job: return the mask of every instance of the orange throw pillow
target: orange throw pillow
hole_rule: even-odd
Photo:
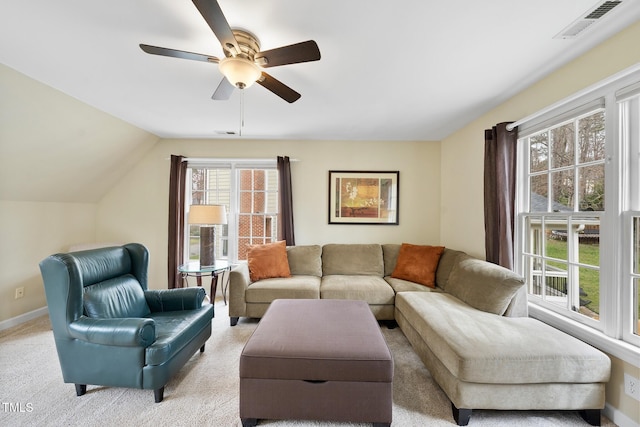
[[[395,267],[391,277],[410,281],[424,285],[428,287],[435,288],[435,275],[440,258],[445,248],[442,246],[431,246],[415,245],[403,243],[400,249]]]
[[[288,261],[286,250],[286,241],[280,241],[274,243],[258,245],[253,245],[249,246],[247,254],[248,264],[251,282],[254,282],[262,279],[273,278],[285,278],[291,276]]]

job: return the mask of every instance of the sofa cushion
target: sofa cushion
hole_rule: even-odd
[[[501,266],[477,259],[467,255],[461,255],[452,270],[445,291],[470,305],[480,310],[500,315],[504,314],[511,300],[519,289],[524,285],[525,281],[523,277]]]
[[[211,314],[208,304],[199,309],[161,312],[152,313],[148,317],[154,320],[156,329],[156,340],[152,345],[146,348],[145,361],[145,365],[160,365],[168,361],[175,355],[181,351],[202,330],[211,324]]]
[[[290,277],[290,272],[285,241],[259,245],[252,245],[248,247],[247,257],[250,276],[252,282],[267,278]]]
[[[300,246],[291,246],[286,248],[289,267],[291,275],[308,275],[320,277],[322,276],[322,261],[321,259],[322,249],[320,245],[304,245]]]
[[[325,244],[322,249],[322,264],[323,276],[334,275],[369,275],[378,276],[382,278],[384,274],[384,266],[382,248],[380,244]]]
[[[331,275],[322,277],[320,288],[320,297],[323,299],[338,299],[363,300],[370,304],[394,304],[395,293],[392,288],[382,277],[362,275]]]
[[[149,314],[150,310],[145,298],[144,291],[135,277],[130,274],[127,274],[122,276],[103,281],[84,288],[83,299],[84,308],[88,317],[99,318],[134,318],[143,317]]]
[[[435,275],[439,260],[444,248],[440,246],[416,245],[403,243],[400,249],[396,266],[391,276],[397,278],[412,281],[427,286],[431,288],[435,288]]]
[[[595,383],[609,381],[610,361],[605,354],[577,339],[535,319],[529,318],[510,318],[489,313],[475,309],[456,298],[443,292],[406,292],[396,295],[396,312],[411,325],[437,358],[454,377],[463,382],[490,384],[557,383]]]
[[[288,278],[275,278],[265,279],[252,283],[247,289],[245,295],[245,301],[248,303],[270,303],[276,299],[320,299],[320,278],[316,276],[295,275]]]
[[[461,251],[455,250],[449,248],[445,248],[441,256],[439,261],[438,266],[436,273],[436,285],[442,289],[446,290],[450,274],[453,268],[456,264],[458,260],[458,257],[463,255],[466,256],[467,254]]]

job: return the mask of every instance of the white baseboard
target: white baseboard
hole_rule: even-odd
[[[620,427],[640,427],[640,424],[639,424],[617,409],[611,406],[607,402],[603,411],[603,415],[613,422],[615,424]]]
[[[46,314],[49,312],[46,306],[23,314],[0,322],[0,330],[4,330],[18,325]]]

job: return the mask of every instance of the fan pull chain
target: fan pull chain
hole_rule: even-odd
[[[239,132],[239,136],[242,136],[242,130],[244,126],[244,90],[240,90],[240,117]]]

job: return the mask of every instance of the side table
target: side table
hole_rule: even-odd
[[[187,277],[196,277],[197,286],[202,286],[202,276],[211,276],[210,299],[210,303],[214,305],[214,301],[217,289],[218,281],[218,277],[221,273],[230,269],[230,264],[226,261],[216,261],[213,266],[200,266],[199,261],[185,263],[178,267],[178,270],[188,287]],[[226,305],[226,296],[223,291],[223,298]]]

